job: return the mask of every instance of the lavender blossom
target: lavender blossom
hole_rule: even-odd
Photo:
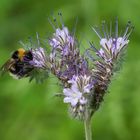
[[[64,101],[66,103],[71,103],[71,104],[74,108],[78,103],[82,105],[86,104],[87,100],[86,98],[86,94],[89,93],[92,87],[90,84],[90,79],[89,75],[88,78],[86,75],[82,76],[76,76],[74,75],[72,79],[67,82],[71,84],[71,87],[69,88],[64,88],[63,91],[65,96]]]
[[[70,90],[70,88],[65,88],[63,91],[63,92],[65,96],[64,101],[64,103],[70,103],[72,107],[75,107],[78,103],[82,105],[86,104],[87,100],[83,97],[82,92],[80,92],[73,84]]]
[[[85,74],[88,73],[88,68],[86,60],[81,57],[80,55],[80,51],[78,48],[78,44],[76,41],[76,40],[73,35],[70,34],[68,28],[64,26],[62,26],[62,29],[58,28],[57,28],[55,33],[53,34],[52,38],[49,39],[50,46],[52,47],[52,52],[51,50],[50,58],[51,68],[54,74],[55,74],[66,86],[68,82],[67,81],[71,79],[72,79],[73,75],[81,74]]]
[[[71,107],[71,112],[73,116],[80,119],[84,119],[85,115],[85,111],[86,107],[88,104],[88,102],[91,96],[91,92],[93,87],[93,85],[91,81],[91,77],[86,75],[83,76],[81,75],[78,76],[74,75],[71,80],[68,81],[69,85],[70,83],[70,88],[65,88],[63,89],[64,97],[64,103],[70,103]]]
[[[118,23],[116,20],[116,25],[115,38],[113,34],[109,35],[104,31],[105,25],[103,27],[103,32],[105,36],[103,37],[93,28],[95,32],[96,32],[100,39],[100,43],[101,47],[98,51],[91,43],[91,47],[96,53],[96,55],[100,58],[93,62],[94,66],[94,67],[92,70],[92,75],[96,82],[95,81],[94,88],[94,92],[92,102],[92,107],[96,110],[99,108],[100,104],[103,100],[104,94],[107,92],[109,84],[110,84],[112,76],[113,76],[115,72],[119,70],[120,65],[124,56],[124,52],[129,42],[128,38],[133,29],[134,28],[130,25],[130,21],[128,24],[125,31],[124,35],[120,36],[118,36]]]
[[[87,60],[84,56],[81,56],[79,48],[75,38],[69,32],[67,27],[63,26],[62,25],[62,29],[58,28],[56,30],[49,42],[52,49],[50,56],[50,62],[53,66],[51,68],[53,72],[62,82],[64,87],[63,91],[64,97],[64,102],[71,104],[71,109],[74,115],[83,119],[86,117],[85,110],[88,107],[90,110],[90,116],[99,108],[100,104],[103,100],[104,95],[107,91],[113,75],[115,71],[119,66],[118,64],[123,57],[123,53],[127,46],[129,42],[128,38],[131,32],[131,27],[129,32],[130,23],[129,23],[123,36],[118,36],[118,23],[116,20],[116,27],[115,36],[112,34],[108,35],[105,31],[105,23],[103,27],[103,31],[104,37],[102,37],[94,28],[92,29],[96,32],[100,39],[100,45],[101,47],[98,51],[91,43],[91,46],[97,55],[98,59],[93,59],[90,63],[94,65],[94,69],[90,66]]]
[[[51,38],[49,42],[51,46],[52,46],[54,50],[57,49],[58,51],[62,51],[62,54],[63,52],[66,56],[68,52],[68,50],[67,52],[69,46],[71,46],[69,45],[73,46],[75,41],[73,36],[71,36],[69,32],[67,27],[63,27],[62,29],[58,28],[57,28],[55,33],[53,35],[52,40]]]
[[[106,38],[102,38],[100,41],[100,44],[102,48],[97,52],[97,55],[99,55],[99,57],[103,58],[107,63],[112,62],[119,57],[119,56],[121,52],[122,51],[123,51],[129,42],[130,41],[122,37],[117,37],[119,38],[110,38],[108,41]]]
[[[47,59],[44,48],[38,47],[40,48],[32,49],[31,48],[32,57],[33,55],[33,59],[34,60],[30,61],[30,64],[37,68],[45,69],[47,66],[46,67],[47,61]]]

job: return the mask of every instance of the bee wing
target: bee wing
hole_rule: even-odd
[[[8,60],[4,63],[0,69],[0,75],[2,75],[6,72],[8,72],[10,68],[11,68],[14,63],[15,65],[15,60],[14,59],[10,59]]]

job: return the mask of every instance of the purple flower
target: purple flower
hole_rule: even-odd
[[[95,49],[97,50],[96,53],[99,57],[103,59],[105,63],[114,63],[120,59],[122,57],[124,57],[122,55],[127,46],[129,42],[128,38],[130,34],[131,33],[133,28],[130,24],[130,22],[128,22],[125,33],[122,35],[118,36],[118,22],[116,19],[116,26],[115,24],[116,29],[115,34],[114,36],[111,32],[110,36],[107,31],[109,30],[107,29],[106,28],[106,32],[105,30],[106,26],[104,22],[103,25],[103,32],[104,36],[102,37],[94,27],[93,29],[99,37],[100,38],[100,42],[101,48],[99,50]]]
[[[114,58],[116,61],[119,56],[120,53],[121,55],[121,51],[123,51],[129,42],[130,41],[122,37],[117,37],[119,38],[111,38],[109,39],[103,38],[100,40],[100,44],[102,48],[97,52],[97,55],[105,60],[105,62],[108,62],[106,63],[114,61]]]
[[[31,48],[32,57],[33,55],[33,59],[34,60],[30,61],[30,64],[37,68],[42,68],[42,69],[46,68],[47,59],[44,48],[38,47],[40,48],[32,49]]]
[[[79,76],[75,76],[75,74],[72,79],[67,82],[72,85],[71,86],[70,88],[64,88],[63,91],[65,97],[64,100],[65,103],[69,103],[74,107],[76,107],[76,105],[85,105],[87,102],[88,101],[87,96],[86,94],[90,93],[91,90],[93,86],[92,87],[90,82],[91,82],[90,76],[85,76],[87,75],[81,76],[83,75]]]
[[[64,96],[65,94],[64,103],[70,103],[71,105],[71,106],[75,107],[78,103],[82,104],[86,104],[87,100],[86,101],[85,97],[83,97],[81,92],[74,86],[70,87],[72,88],[66,88],[63,90]]]
[[[99,37],[100,39],[100,45],[101,47],[98,51],[91,43],[91,47],[98,57],[98,59],[94,59],[93,63],[94,67],[92,70],[92,76],[95,81],[94,86],[94,92],[93,97],[91,102],[93,108],[96,110],[99,108],[100,104],[103,100],[104,94],[107,92],[111,79],[115,72],[119,70],[120,69],[120,65],[122,61],[124,56],[124,52],[129,42],[128,38],[133,29],[134,28],[130,25],[130,21],[127,26],[125,33],[122,35],[118,36],[118,23],[116,20],[116,26],[115,37],[112,33],[108,34],[105,24],[103,26],[103,32],[104,36],[103,37],[98,33],[96,29],[93,28],[93,29]],[[106,28],[106,32],[105,30]]]
[[[75,41],[73,36],[71,36],[69,32],[67,27],[63,27],[62,29],[59,28],[55,30],[57,31],[53,34],[53,36],[49,41],[50,45],[52,46],[54,51],[56,50],[61,52],[63,55],[67,55],[68,53],[68,51],[69,47],[74,45]]]
[[[63,29],[57,28],[55,33],[54,33],[52,38],[49,41],[51,48],[50,58],[52,66],[53,73],[65,84],[65,82],[67,86],[67,81],[71,79],[72,79],[73,76],[78,74],[79,75],[83,75],[88,73],[88,68],[86,60],[82,57],[80,55],[80,51],[77,45],[78,45],[76,41],[75,40],[74,36],[72,36],[69,32],[68,28],[64,26],[61,28]]]

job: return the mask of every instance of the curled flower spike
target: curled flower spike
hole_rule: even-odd
[[[100,43],[101,47],[98,51],[91,43],[91,45],[96,54],[99,58],[98,60],[94,60],[94,67],[92,70],[92,75],[96,82],[95,81],[94,88],[94,93],[92,101],[92,105],[95,110],[96,110],[99,108],[100,104],[103,100],[103,97],[106,92],[111,81],[111,79],[115,71],[119,70],[119,69],[122,58],[123,60],[124,55],[124,51],[126,48],[129,42],[128,38],[133,29],[134,28],[130,25],[130,21],[128,24],[125,31],[124,35],[120,36],[118,36],[118,23],[116,20],[116,24],[115,37],[111,32],[109,36],[108,34],[104,29],[105,29],[104,24],[103,29],[104,37],[102,38],[96,30],[94,29],[92,29],[96,32],[100,39]]]
[[[49,39],[49,42],[51,47],[50,62],[52,67],[51,68],[53,72],[58,78],[59,79],[63,82],[65,86],[63,87],[67,87],[68,83],[67,81],[72,79],[73,76],[79,74],[84,74],[88,73],[87,63],[85,59],[80,56],[80,51],[78,47],[78,42],[77,44],[76,40],[73,35],[71,35],[68,29],[68,28],[63,25],[62,28],[56,28],[56,30],[53,34],[52,38]]]

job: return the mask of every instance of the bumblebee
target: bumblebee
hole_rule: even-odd
[[[33,56],[31,50],[29,50],[27,51],[22,48],[19,48],[19,49],[13,52],[10,59],[6,61],[2,67],[1,66],[1,71],[4,72],[9,72],[11,76],[12,76],[17,79],[24,78],[22,77],[27,77],[29,76],[31,71],[34,69],[32,65],[31,66],[30,61],[34,60],[33,59]]]

